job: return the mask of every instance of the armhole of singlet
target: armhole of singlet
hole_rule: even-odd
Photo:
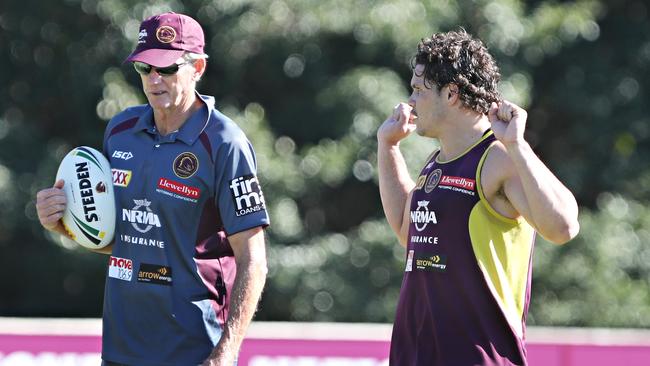
[[[524,218],[522,217],[513,219],[505,216],[496,211],[490,204],[484,194],[482,187],[481,174],[484,163],[486,159],[491,148],[495,146],[496,141],[493,141],[486,149],[481,158],[477,167],[476,174],[477,189],[480,199],[483,203],[488,211],[495,217],[500,220],[513,225],[518,224]]]

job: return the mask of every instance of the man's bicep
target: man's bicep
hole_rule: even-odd
[[[481,183],[484,194],[490,206],[499,214],[508,218],[515,218],[522,216],[528,220],[529,218],[529,211],[521,180],[516,174],[513,163],[506,153],[503,146],[496,144],[490,148],[486,161],[481,173]]]
[[[531,216],[530,208],[524,190],[521,180],[515,173],[504,181],[503,186],[504,199],[511,205],[513,211],[515,211],[513,215],[505,215],[514,217],[521,216],[532,226],[535,226]]]
[[[236,260],[247,258],[254,260],[259,260],[266,257],[264,231],[262,226],[258,226],[228,236],[228,240],[233,250]]]

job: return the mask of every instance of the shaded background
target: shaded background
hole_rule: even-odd
[[[631,0],[548,1],[484,0],[435,1],[243,0],[143,1],[113,0],[2,0],[0,12],[0,316],[100,317],[107,257],[85,251],[46,233],[39,225],[34,206],[35,192],[52,184],[59,161],[72,148],[81,144],[99,148],[107,120],[123,108],[144,102],[136,72],[122,62],[137,40],[139,21],[155,13],[171,10],[193,16],[205,27],[209,65],[198,90],[216,97],[217,105],[245,130],[258,152],[259,172],[273,224],[268,231],[270,276],[256,319],[261,320],[392,322],[403,270],[404,254],[383,218],[377,184],[375,131],[397,102],[407,99],[411,59],[418,41],[436,31],[456,30],[460,26],[484,40],[502,68],[502,95],[529,109],[527,138],[541,157],[576,195],[581,207],[581,234],[567,246],[557,247],[539,238],[535,254],[533,291],[529,319],[531,325],[650,327],[650,190],[648,93],[650,56],[650,26],[647,2]],[[402,146],[414,175],[436,143],[413,135]]]

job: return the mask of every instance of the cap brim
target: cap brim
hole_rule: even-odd
[[[164,67],[169,66],[177,62],[178,60],[185,52],[184,50],[149,49],[138,52],[137,50],[132,53],[124,62],[133,62],[137,61],[145,63],[151,65],[155,67]]]

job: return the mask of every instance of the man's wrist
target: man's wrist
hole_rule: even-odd
[[[381,149],[399,149],[400,141],[400,140],[393,142],[381,140],[378,140],[378,147]]]
[[[510,152],[520,151],[527,150],[531,149],[530,146],[526,140],[522,138],[514,141],[504,142],[503,143],[506,148],[507,151]]]

